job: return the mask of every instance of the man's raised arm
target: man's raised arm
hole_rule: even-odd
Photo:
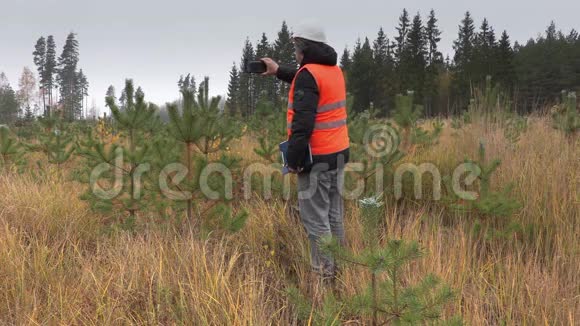
[[[275,75],[279,79],[288,83],[291,83],[297,72],[298,69],[286,66],[281,66],[270,58],[263,58],[259,60],[262,60],[266,65],[266,72],[263,73],[263,75]]]

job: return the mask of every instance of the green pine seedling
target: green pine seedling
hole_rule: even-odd
[[[451,121],[451,127],[456,130],[458,130],[462,128],[463,127],[463,123],[460,117],[454,115]]]
[[[393,119],[401,129],[402,139],[402,145],[403,149],[408,149],[412,144],[412,137],[417,125],[417,121],[421,116],[423,108],[422,106],[413,103],[413,92],[409,91],[407,95],[398,94],[395,98],[395,111],[393,115]]]
[[[412,132],[411,137],[411,142],[416,145],[420,147],[424,148],[428,146],[437,144],[440,136],[442,132],[444,127],[444,123],[439,119],[435,119],[432,123],[432,131],[427,131],[419,127],[415,127]]]
[[[112,116],[116,124],[118,129],[126,133],[126,137],[130,151],[135,151],[138,145],[140,137],[144,130],[150,129],[150,126],[156,122],[156,111],[154,106],[144,101],[144,92],[139,88],[135,91],[132,79],[127,79],[125,83],[124,93],[125,97],[125,105],[119,107],[112,96],[107,97],[106,102],[111,111]]]
[[[23,146],[19,143],[17,139],[11,135],[8,127],[0,124],[0,172],[9,171],[15,169],[19,172],[21,172],[27,162],[24,159],[24,150]]]
[[[103,212],[116,212],[127,216],[126,221],[121,221],[122,225],[133,226],[137,212],[144,211],[148,206],[153,204],[155,198],[153,192],[156,189],[146,182],[146,174],[151,168],[151,159],[152,138],[150,134],[151,126],[157,121],[156,108],[144,100],[144,94],[140,88],[135,91],[132,80],[127,79],[125,84],[124,93],[124,106],[118,106],[113,97],[107,97],[106,100],[117,128],[121,134],[121,141],[117,144],[108,145],[94,139],[86,138],[82,141],[78,141],[78,155],[84,158],[86,162],[84,175],[80,180],[89,183],[89,188],[80,198],[89,201],[93,209]]]
[[[280,160],[276,158],[279,156],[279,150],[277,141],[271,141],[270,137],[264,136],[260,136],[258,139],[258,147],[254,148],[254,152],[261,157],[267,161],[273,163],[274,163]]]
[[[341,316],[344,310],[344,306],[345,304],[339,301],[332,292],[328,293],[324,296],[322,304],[318,307],[314,307],[311,301],[304,296],[296,287],[290,287],[286,289],[286,294],[288,298],[294,305],[298,319],[305,322],[307,324],[315,325],[336,326],[341,325]]]
[[[180,204],[183,201],[176,201],[168,195],[168,191],[179,190],[173,182],[171,176],[167,175],[173,173],[165,168],[173,166],[174,163],[181,162],[182,145],[168,134],[166,127],[157,131],[153,137],[149,151],[149,158],[151,165],[150,171],[145,175],[152,199],[150,202],[150,209],[156,211],[164,220],[168,220],[174,216],[180,221],[180,216],[173,213],[184,210]]]
[[[86,162],[85,169],[83,176],[79,181],[85,181],[89,186],[86,192],[80,198],[89,201],[93,209],[104,213],[117,212],[121,214],[127,213],[129,218],[134,219],[137,212],[143,210],[147,205],[146,194],[141,177],[142,173],[146,171],[149,160],[147,156],[149,147],[145,145],[130,153],[125,147],[114,144],[109,146],[99,142],[94,142],[90,146],[79,148],[78,155],[84,158]]]
[[[449,176],[443,178],[446,191],[443,202],[450,208],[460,213],[476,213],[476,218],[494,218],[499,217],[501,232],[505,232],[511,228],[504,229],[504,225],[510,225],[514,222],[510,219],[514,213],[521,208],[521,204],[510,196],[511,192],[513,188],[513,184],[509,184],[497,191],[491,191],[491,180],[493,175],[502,162],[498,159],[494,159],[487,163],[484,144],[480,143],[478,160],[466,160],[466,167],[470,174],[477,177],[478,182],[476,186],[477,195],[469,198],[464,195],[460,198],[453,190],[451,184],[451,180]],[[516,230],[514,227],[510,229]]]
[[[436,119],[433,123],[433,131],[426,131],[418,125],[418,121],[422,114],[423,110],[423,106],[414,103],[414,92],[409,91],[407,95],[397,95],[395,99],[395,111],[392,119],[397,123],[401,131],[402,137],[402,148],[407,150],[413,145],[424,149],[430,145],[436,144],[444,126],[442,121]]]
[[[580,116],[578,115],[577,104],[577,98],[575,92],[570,92],[562,91],[562,99],[560,104],[554,109],[552,113],[553,127],[563,132],[569,140],[572,140],[576,134],[580,129]]]
[[[71,156],[75,149],[73,145],[73,137],[65,131],[62,131],[57,129],[48,137],[44,143],[45,147],[44,151],[47,155],[49,163],[55,164],[60,168],[61,165],[70,159]]]
[[[389,122],[377,118],[377,112],[371,109],[357,114],[350,118],[348,126],[351,145],[351,155],[352,161],[362,163],[363,169],[356,172],[358,177],[364,181],[364,193],[366,194],[372,191],[373,179],[378,182],[382,181],[382,184],[391,184],[393,177],[395,164],[402,160],[405,155],[400,149],[400,140],[398,128]],[[385,196],[389,194],[392,189],[388,188],[383,190]],[[377,141],[370,139],[368,132],[371,131],[370,137],[376,137]],[[377,173],[382,170],[382,176]],[[378,178],[383,178],[379,181]]]
[[[459,115],[455,115],[452,117],[451,124],[450,124],[452,129],[455,129],[452,133],[453,136],[457,136],[459,135],[459,131],[463,129],[464,126],[470,124],[471,122],[471,115],[469,111],[466,111],[462,113],[464,114]]]
[[[510,194],[513,187],[512,185],[508,185],[498,192],[491,191],[491,178],[493,174],[497,169],[501,163],[500,159],[495,159],[488,163],[486,161],[485,147],[482,141],[479,148],[479,161],[467,161],[472,165],[474,172],[478,167],[480,171],[478,178],[479,180],[480,192],[478,200],[473,201],[473,205],[476,210],[484,215],[491,216],[501,216],[506,217],[512,215],[521,205],[515,200],[509,197]]]
[[[208,233],[215,228],[219,228],[233,232],[237,231],[244,225],[246,217],[245,212],[234,215],[226,204],[227,200],[226,191],[226,180],[221,175],[211,174],[206,178],[207,186],[219,197],[208,204],[200,184],[202,175],[207,167],[214,163],[230,172],[234,180],[239,167],[240,159],[224,154],[232,140],[241,136],[240,126],[232,119],[219,110],[220,97],[208,98],[209,80],[207,76],[200,85],[196,98],[196,92],[192,89],[182,87],[181,92],[183,100],[181,109],[175,104],[169,105],[168,110],[170,121],[168,128],[169,137],[181,144],[181,152],[176,162],[183,164],[186,168],[185,180],[173,186],[179,189],[183,193],[189,193],[188,197],[180,199],[186,203],[186,215],[189,222],[193,222],[194,210],[202,229]],[[209,154],[222,152],[218,159],[212,159]],[[218,215],[220,223],[210,223],[209,220],[215,220]]]
[[[248,217],[248,213],[244,210],[234,213],[232,210],[231,206],[224,203],[219,203],[212,208],[204,219],[202,226],[202,230],[205,235],[208,235],[216,230],[222,230],[231,233],[235,233],[239,231],[244,227]]]
[[[528,124],[527,118],[520,116],[516,114],[512,114],[508,119],[504,127],[504,136],[509,142],[513,147],[519,142],[521,135],[527,131]]]
[[[205,122],[202,119],[202,115],[197,110],[197,106],[195,102],[195,91],[190,89],[181,89],[183,99],[181,112],[176,104],[168,105],[168,112],[170,120],[168,128],[169,134],[175,140],[184,144],[181,161],[187,168],[186,184],[182,185],[182,191],[186,190],[192,193],[198,190],[197,187],[198,183],[195,174],[194,166],[195,160],[194,155],[196,148],[201,151],[198,146],[202,141],[203,136],[202,127]],[[186,212],[188,220],[192,222],[193,216],[193,197],[186,200],[187,206]]]
[[[366,270],[371,276],[371,280],[364,290],[349,298],[339,301],[332,299],[325,303],[322,310],[309,309],[316,312],[308,314],[324,321],[339,319],[343,311],[353,315],[363,316],[370,319],[372,325],[382,325],[387,323],[412,325],[440,321],[444,305],[453,298],[453,291],[448,287],[441,284],[437,277],[430,275],[425,276],[418,284],[412,285],[407,284],[403,281],[404,267],[413,261],[419,259],[423,254],[416,242],[399,240],[382,240],[383,204],[378,196],[363,199],[359,201],[362,213],[363,231],[365,235],[365,249],[359,253],[355,253],[342,246],[335,239],[328,238],[322,239],[322,248],[336,259]],[[309,307],[304,304],[304,300],[297,295],[295,290],[290,290],[291,297],[296,297],[298,312],[302,311],[303,319]],[[329,310],[331,314],[322,313]]]
[[[199,130],[201,137],[195,143],[200,152],[207,157],[209,153],[214,153],[226,149],[232,140],[241,136],[241,126],[235,121],[222,112],[219,108],[219,104],[221,100],[220,96],[209,98],[208,94],[209,90],[209,78],[205,77],[204,81],[200,84],[197,96],[197,101],[193,102],[195,112],[198,116],[198,120],[200,121]]]
[[[39,118],[39,122],[43,128],[44,132],[38,136],[37,143],[26,145],[30,150],[44,153],[49,164],[56,165],[59,171],[61,171],[62,164],[66,163],[71,157],[75,150],[74,142],[74,138],[69,130],[69,126],[65,124],[62,120],[52,117],[48,117],[46,118]],[[37,165],[41,166],[40,161]]]
[[[501,85],[497,83],[492,83],[492,77],[488,75],[486,78],[485,86],[483,90],[479,89],[473,89],[473,96],[470,100],[470,103],[468,107],[469,119],[476,118],[482,119],[486,124],[493,123],[503,124],[506,119],[506,115],[512,106],[508,96],[501,90]]]
[[[278,144],[287,138],[286,128],[286,117],[283,111],[274,109],[273,105],[264,100],[258,102],[257,113],[261,113],[251,120],[252,131],[257,134],[258,143],[258,147],[254,148],[254,152],[263,159],[271,163],[275,163],[280,162],[280,157]]]

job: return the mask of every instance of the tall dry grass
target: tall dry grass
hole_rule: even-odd
[[[284,295],[285,286],[292,283],[303,289],[308,287],[307,241],[299,221],[286,201],[255,199],[239,203],[251,213],[246,228],[236,235],[203,240],[191,234],[148,225],[134,234],[108,228],[106,219],[92,213],[78,197],[83,187],[56,174],[39,181],[25,175],[0,175],[0,324],[110,325],[117,324],[272,325],[298,323],[291,305]],[[445,168],[476,155],[479,139],[485,139],[489,157],[500,157],[503,163],[494,177],[494,187],[515,182],[514,196],[524,205],[514,218],[531,229],[528,237],[491,240],[472,234],[470,216],[453,221],[435,202],[388,210],[385,237],[418,240],[426,251],[425,257],[407,268],[406,279],[410,283],[426,273],[434,273],[458,291],[456,299],[446,307],[445,315],[461,314],[467,323],[475,325],[575,325],[580,323],[580,223],[578,186],[580,166],[580,150],[578,141],[572,143],[550,128],[546,118],[535,118],[515,148],[505,140],[500,129],[474,123],[455,136],[448,128],[436,147],[408,159],[417,162],[428,161]],[[356,250],[362,249],[360,216],[353,203],[347,203],[346,227],[349,245]],[[339,287],[343,296],[355,293],[369,277],[360,270],[348,267],[343,271]],[[233,151],[250,146],[252,141],[245,138]]]

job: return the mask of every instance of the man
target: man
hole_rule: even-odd
[[[321,252],[318,241],[322,238],[331,235],[341,243],[344,243],[343,204],[340,188],[343,176],[343,169],[349,158],[349,140],[346,122],[346,93],[343,73],[337,65],[337,55],[334,49],[327,44],[325,33],[319,26],[302,25],[293,35],[296,60],[301,65],[299,69],[280,66],[270,58],[261,58],[268,70],[263,75],[274,75],[279,79],[291,84],[289,95],[287,116],[289,143],[287,161],[290,172],[298,174],[298,193],[300,216],[309,238],[311,249],[311,261],[314,271],[320,274],[324,280],[334,280],[336,273],[335,263],[331,257]],[[314,163],[309,167],[304,164],[309,144]]]

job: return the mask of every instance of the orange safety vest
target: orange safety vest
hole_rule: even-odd
[[[307,69],[314,78],[317,84],[319,92],[319,100],[315,120],[315,125],[310,140],[311,151],[313,155],[323,155],[336,153],[349,148],[349,141],[347,125],[346,98],[346,93],[344,77],[341,69],[337,66],[332,66],[316,64],[306,64],[298,70],[295,76],[303,69]],[[288,138],[291,134],[291,127],[294,115],[293,102],[296,76],[291,85],[288,98],[287,122]]]

